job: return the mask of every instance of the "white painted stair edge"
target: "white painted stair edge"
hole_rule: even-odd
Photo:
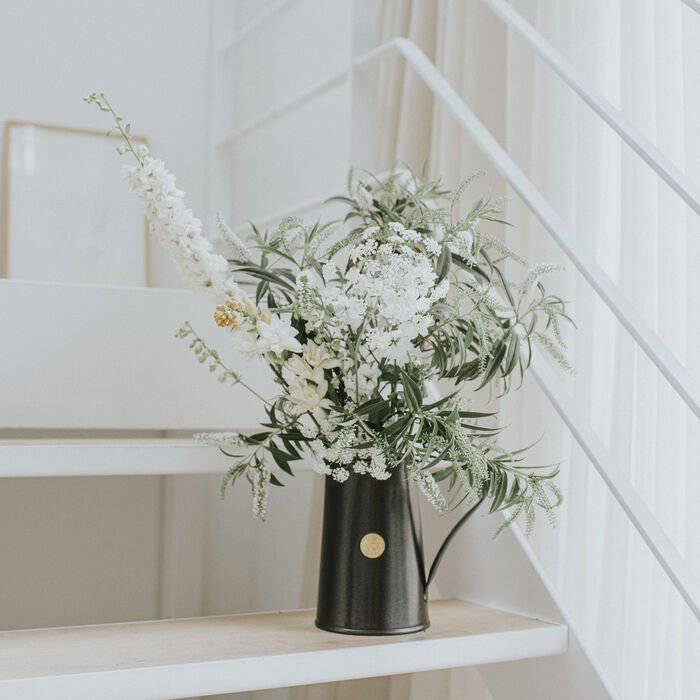
[[[0,700],[25,700],[41,698],[64,700],[165,700],[435,670],[561,654],[567,650],[567,627],[455,599],[434,601],[430,604],[431,627],[423,633],[390,637],[347,636],[322,632],[314,627],[312,610],[293,611],[8,632],[0,633]]]

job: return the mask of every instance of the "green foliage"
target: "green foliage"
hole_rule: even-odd
[[[437,280],[449,279],[451,296],[430,309],[437,322],[414,343],[430,359],[427,364],[413,366],[379,362],[379,380],[375,390],[358,403],[351,402],[340,384],[328,390],[336,412],[335,432],[323,437],[315,430],[328,449],[337,448],[350,432],[357,436],[353,450],[381,445],[389,469],[406,463],[422,491],[437,509],[443,511],[489,495],[491,512],[507,510],[509,514],[499,532],[522,513],[530,530],[536,507],[544,510],[551,521],[562,497],[553,481],[559,469],[524,465],[522,451],[508,452],[497,445],[500,429],[492,424],[493,415],[471,411],[458,396],[462,385],[469,382],[473,390],[496,387],[505,395],[516,377],[519,385],[531,362],[534,343],[543,348],[565,371],[573,371],[565,356],[561,325],[570,322],[563,299],[546,292],[540,278],[559,269],[552,265],[536,265],[525,271],[521,283],[510,284],[502,267],[508,259],[524,266],[527,262],[482,228],[483,224],[502,224],[500,202],[482,197],[462,217],[457,216],[459,200],[474,177],[450,192],[438,181],[425,181],[402,170],[380,181],[370,174],[360,183],[350,174],[348,196],[332,198],[349,206],[343,221],[309,225],[297,218],[286,218],[272,231],[251,230],[250,256],[245,262],[232,260],[234,271],[256,282],[256,301],[266,300],[270,308],[290,314],[303,342],[309,339],[332,345],[316,320],[324,317],[323,301],[305,276],[310,269],[322,277],[333,261],[341,274],[349,251],[372,225],[384,231],[394,221],[425,236],[440,231],[443,240],[435,266]],[[249,450],[225,476],[223,490],[239,477],[272,463],[280,472],[270,475],[270,483],[279,487],[293,471],[290,463],[301,458],[310,440],[283,399],[269,406],[265,431],[243,439]],[[450,380],[456,389],[438,401],[425,402],[425,382]],[[195,336],[193,349],[219,369],[219,358]],[[360,347],[364,323],[345,340],[346,347]],[[278,385],[287,387],[281,371],[271,363]],[[234,373],[224,367],[225,377],[238,381]],[[326,370],[328,381],[342,370]],[[333,240],[340,224],[345,226],[344,233]],[[184,338],[193,334],[187,326]],[[356,355],[355,374],[360,360]]]
[[[182,340],[187,339],[190,341],[189,346],[197,358],[200,364],[206,364],[211,373],[217,373],[219,382],[233,385],[237,384],[241,381],[240,377],[237,373],[226,366],[221,360],[217,351],[209,347],[206,343],[194,330],[189,322],[185,322],[175,333],[175,337]]]
[[[567,373],[573,370],[566,356],[562,325],[572,323],[562,298],[547,292],[541,279],[559,268],[542,263],[526,269],[519,284],[509,282],[504,263],[528,264],[487,229],[504,224],[499,200],[480,198],[461,216],[460,200],[479,172],[453,190],[400,166],[384,178],[350,171],[347,195],[331,199],[348,207],[343,220],[310,224],[295,217],[284,218],[275,229],[262,231],[252,224],[248,243],[240,240],[219,215],[218,230],[231,252],[229,270],[239,281],[253,283],[255,300],[231,297],[217,308],[219,325],[233,332],[245,324],[244,332],[258,343],[262,327],[273,336],[272,319],[288,344],[272,341],[262,352],[281,394],[268,401],[252,388],[186,323],[175,333],[221,383],[243,386],[264,403],[267,419],[257,434],[237,436],[220,449],[234,461],[222,482],[222,494],[243,476],[252,487],[254,514],[264,519],[269,485],[280,487],[295,474],[292,465],[310,451],[320,460],[322,472],[344,481],[351,463],[356,471],[382,480],[401,464],[439,512],[490,497],[490,512],[508,511],[501,530],[522,514],[530,531],[538,507],[552,521],[562,496],[553,481],[559,468],[524,465],[523,450],[507,451],[498,445],[500,431],[493,414],[474,411],[459,397],[468,383],[472,391],[496,389],[502,395],[523,381],[537,345]],[[400,280],[400,293],[418,265],[425,273],[412,321],[414,330],[403,338],[408,347],[399,360],[372,348],[370,341],[382,304],[362,310],[363,317],[347,321],[341,332],[330,333],[335,306],[318,288],[338,281],[341,295],[352,289],[351,274],[372,263],[370,249],[389,249],[390,269],[409,269]],[[112,117],[123,142],[118,151],[131,154],[142,167],[149,159],[147,148],[133,146],[130,128],[101,91],[84,98]],[[427,400],[426,384],[451,382],[452,390],[440,400]],[[317,403],[304,405],[305,398],[291,394],[323,387]],[[381,332],[398,332],[398,321],[390,319]],[[197,264],[204,256],[194,247],[187,262]],[[308,348],[317,355],[315,362],[307,363]],[[289,372],[303,385],[290,386]]]

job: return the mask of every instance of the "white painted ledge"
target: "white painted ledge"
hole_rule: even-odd
[[[151,438],[147,439],[15,439],[0,440],[0,477],[50,477],[73,476],[209,474],[222,474],[230,465],[232,460],[215,447],[202,446],[189,439]],[[304,461],[291,463],[295,472],[310,469]],[[239,430],[245,433],[260,431],[259,425]]]
[[[215,447],[201,446],[188,439],[46,440],[16,440],[0,440],[0,477],[104,476],[111,475],[203,474],[224,472],[230,460]]]
[[[20,700],[43,698],[66,700],[164,700],[371,677],[523,659],[563,653],[567,647],[567,628],[458,600],[432,601],[430,608],[432,627],[423,633],[393,637],[338,636],[317,630],[313,624],[314,613],[310,610],[33,630],[0,633],[0,699]]]

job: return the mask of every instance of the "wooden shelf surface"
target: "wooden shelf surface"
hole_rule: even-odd
[[[388,675],[545,656],[565,652],[567,645],[566,627],[458,600],[441,600],[430,603],[431,627],[423,633],[390,637],[352,636],[331,634],[314,628],[314,611],[305,610],[5,632],[0,632],[0,698],[18,700],[45,698],[56,700],[161,700]]]

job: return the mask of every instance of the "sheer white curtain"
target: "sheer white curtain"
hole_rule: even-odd
[[[511,34],[508,44],[507,148],[566,221],[575,236],[691,372],[698,340],[697,311],[700,294],[698,254],[699,219],[546,67],[534,58],[531,50]],[[700,648],[698,625],[578,447],[572,443],[537,390],[529,386],[510,413],[525,436],[547,431],[550,450],[556,439],[565,458],[563,473],[567,501],[560,528],[554,533],[538,532],[535,547],[611,686],[624,698],[688,698],[700,695],[697,661]],[[614,465],[626,474],[675,544],[697,571],[698,559],[698,422],[583,280],[569,270],[565,281],[579,326],[571,345],[578,374],[569,387],[579,407],[608,449]],[[700,112],[700,18],[675,0],[520,0],[514,4],[638,128],[695,181],[700,181],[698,123]],[[532,259],[563,259],[544,232],[513,197],[508,214],[519,227],[508,240]]]
[[[700,220],[609,128],[477,0],[446,0],[436,3],[394,2],[386,5],[403,8],[403,33],[419,41],[436,63],[564,219],[579,243],[590,253],[689,371],[698,377],[694,351],[700,343]],[[563,460],[561,481],[567,499],[556,531],[541,523],[533,537],[533,547],[611,687],[623,699],[700,697],[700,628],[599,477],[538,389],[531,382],[504,402],[509,444],[524,444],[545,434],[532,459]],[[696,505],[700,496],[700,425],[515,195],[506,189],[508,218],[517,225],[507,237],[510,245],[531,260],[560,261],[568,270],[553,277],[551,284],[571,300],[579,328],[570,338],[570,351],[579,373],[566,384],[581,411],[608,450],[612,463],[628,477],[671,539],[696,572],[700,567],[700,519]],[[516,0],[513,5],[593,83],[633,124],[695,182],[700,182],[700,17],[678,0]],[[427,147],[432,173],[453,182],[476,169],[493,170],[448,115],[435,105],[426,115],[426,97],[410,83],[411,77],[394,69],[384,77],[396,79],[384,104],[384,130],[394,123],[394,138],[386,141],[380,168],[398,158],[420,168]],[[502,181],[493,176],[476,185],[480,194],[502,192]],[[433,11],[436,37],[427,38],[415,29]],[[424,130],[416,132],[416,114]]]
[[[697,309],[700,305],[700,220],[515,36],[477,0],[385,0],[378,15],[377,44],[401,34],[417,41],[546,196],[576,236],[691,372],[700,338]],[[531,543],[590,651],[619,697],[639,700],[700,698],[700,633],[698,626],[596,473],[538,389],[531,382],[504,402],[508,445],[525,444],[546,433],[532,459],[563,460],[561,482],[567,499],[555,531],[541,521]],[[566,386],[619,469],[623,470],[690,564],[700,569],[700,523],[696,504],[700,498],[700,427],[661,377],[501,179],[491,174],[475,185],[475,194],[506,194],[509,219],[517,226],[508,235],[509,245],[532,260],[560,261],[568,270],[553,277],[551,285],[571,300],[579,328],[570,338],[570,352],[579,372]],[[554,44],[650,139],[696,182],[700,182],[700,18],[678,0],[515,0],[514,6]],[[400,159],[419,170],[427,160],[433,175],[442,175],[450,184],[478,169],[494,170],[412,74],[397,62],[380,69],[377,96],[380,132],[374,162],[358,164],[380,170]],[[475,672],[461,671],[379,679],[272,692],[264,696],[307,698],[486,698],[489,694]],[[313,604],[319,512],[311,519],[300,604]]]

